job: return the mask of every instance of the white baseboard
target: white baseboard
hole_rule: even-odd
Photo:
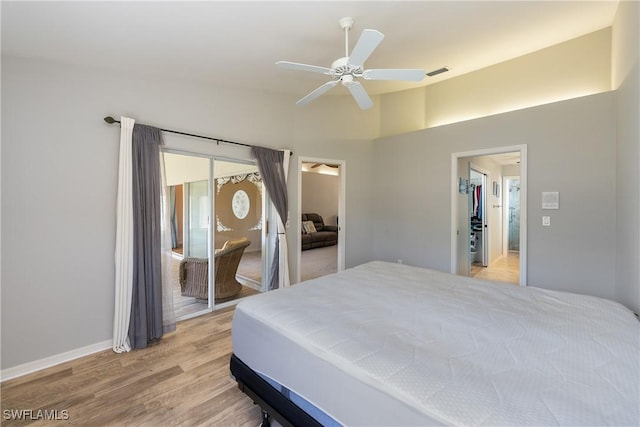
[[[12,379],[53,366],[88,355],[111,348],[112,346],[112,340],[108,340],[83,347],[38,360],[20,365],[0,371],[0,382],[3,382]]]

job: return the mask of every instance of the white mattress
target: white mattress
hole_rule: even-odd
[[[486,282],[415,267],[376,261],[335,274],[250,298],[237,305],[232,326],[233,351],[247,366],[295,391],[344,425],[498,425],[640,425],[640,324],[630,310],[612,301],[581,295]]]

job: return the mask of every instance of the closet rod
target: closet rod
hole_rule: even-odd
[[[214,141],[219,144],[220,143],[226,143],[231,144],[248,147],[253,147],[254,145],[232,141],[216,138],[194,134],[178,131],[167,129],[160,128],[161,131],[166,132],[182,135]],[[121,122],[117,120],[110,116],[104,118],[105,122],[109,124],[117,123],[120,124]],[[294,152],[289,152],[291,156]]]

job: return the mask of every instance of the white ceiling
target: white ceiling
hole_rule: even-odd
[[[350,50],[364,28],[378,29],[386,37],[365,64],[365,68],[424,68],[427,72],[447,65],[452,71],[436,77],[426,77],[422,83],[364,82],[369,94],[380,94],[428,84],[469,72],[610,26],[619,1],[362,1],[350,2],[320,1],[226,1],[174,2],[158,1],[124,2],[2,2],[2,53],[98,67],[134,73],[299,95],[306,94],[326,81],[327,76],[278,68],[273,63],[283,60],[329,67],[334,60],[345,55],[344,34],[338,24],[338,18],[351,15],[356,21],[350,35]]]

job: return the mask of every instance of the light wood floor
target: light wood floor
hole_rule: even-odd
[[[230,308],[178,323],[176,332],[171,333],[149,348],[118,355],[108,350],[1,383],[2,426],[26,425],[127,426],[258,426],[261,419],[260,409],[238,389],[229,372],[229,360],[231,352],[231,321],[234,308]],[[68,421],[30,422],[4,419],[5,410],[35,410],[68,410]]]
[[[497,281],[515,284],[519,284],[519,252],[509,252],[507,256],[501,258],[492,263],[487,267],[472,265],[471,272],[471,276],[475,278],[487,280]]]

